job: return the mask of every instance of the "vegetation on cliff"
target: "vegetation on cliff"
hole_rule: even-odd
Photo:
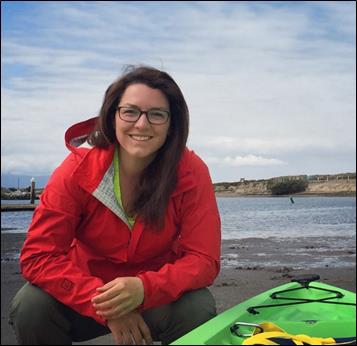
[[[298,180],[290,180],[292,181],[287,181],[279,182],[269,181],[267,185],[267,189],[271,192],[272,195],[281,195],[292,194],[305,191],[308,185],[308,181]]]

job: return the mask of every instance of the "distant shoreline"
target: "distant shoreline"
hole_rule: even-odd
[[[351,173],[346,176],[324,176],[315,177],[315,180],[311,180],[307,181],[305,176],[289,177],[281,177],[268,180],[251,181],[245,180],[238,182],[232,182],[214,183],[213,186],[216,197],[282,197],[286,196],[323,197],[356,197],[356,182],[355,173]],[[285,194],[272,194],[272,189],[269,185],[271,181],[279,183],[288,182],[292,180],[301,180],[306,181],[306,186],[304,191],[296,193],[286,193],[290,189],[280,190]],[[18,190],[1,188],[1,196],[2,200],[21,200],[28,201],[30,198],[30,193],[27,188]],[[44,189],[35,189],[36,195],[36,200],[40,196]]]
[[[305,192],[292,194],[276,195],[263,193],[261,194],[255,193],[257,194],[245,194],[227,191],[222,191],[218,192],[214,192],[216,197],[225,197],[229,198],[240,197],[247,197],[245,198],[254,197],[272,197],[276,198],[297,197],[356,197],[356,191],[350,192],[335,192],[317,193],[313,193]],[[30,205],[27,203],[22,204],[21,201],[29,201],[29,199],[17,198],[7,199],[10,200],[15,200],[20,202],[16,204],[2,204],[2,212],[6,209],[14,209],[19,208],[22,206],[27,206],[26,210],[27,209],[33,209],[38,204]],[[38,200],[38,198],[35,199]]]
[[[261,198],[268,197],[280,198],[295,197],[356,197],[356,192],[352,192],[330,193],[303,193],[289,194],[283,195],[261,194],[242,194],[231,192],[216,192],[215,195],[217,197],[225,197],[229,198],[240,197],[247,197],[245,198],[254,197],[263,197]]]

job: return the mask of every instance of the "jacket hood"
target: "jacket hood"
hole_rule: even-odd
[[[79,152],[76,150],[81,146],[90,148],[89,144],[86,146],[86,141],[89,135],[94,129],[98,117],[94,117],[89,119],[75,124],[68,128],[65,134],[65,143],[68,149],[75,153]]]

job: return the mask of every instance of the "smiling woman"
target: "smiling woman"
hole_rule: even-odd
[[[128,180],[128,184],[123,183],[121,187],[126,186],[136,186],[136,192],[134,197],[129,190],[128,194],[132,196],[131,207],[133,213],[139,213],[146,222],[162,226],[165,209],[177,179],[176,172],[177,164],[185,148],[188,135],[188,127],[189,119],[187,106],[181,91],[172,78],[160,71],[141,67],[127,74],[109,87],[97,122],[95,131],[89,136],[89,143],[105,149],[109,145],[116,142],[120,143],[119,154],[121,179]],[[164,121],[152,124],[152,113],[144,113],[147,117],[143,117],[142,109],[148,111],[159,110],[168,114]],[[138,118],[133,122],[134,115],[128,116],[128,106],[132,113],[138,111],[142,114],[134,116]],[[146,141],[145,137],[149,137]]]
[[[83,341],[111,332],[117,344],[150,344],[154,339],[168,344],[216,315],[215,302],[207,287],[212,284],[220,269],[220,243],[221,235],[220,220],[212,183],[207,167],[198,156],[186,148],[189,118],[186,102],[178,85],[167,73],[150,67],[133,67],[107,88],[99,116],[74,125],[66,133],[66,145],[72,152],[54,172],[41,196],[41,202],[35,211],[20,257],[22,272],[28,282],[13,298],[10,321],[21,344],[70,344],[74,341]]]

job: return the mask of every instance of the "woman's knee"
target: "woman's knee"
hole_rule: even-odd
[[[216,316],[216,305],[214,297],[211,293],[207,288],[203,288],[198,290],[192,291],[186,293],[177,301],[172,305],[174,305],[175,315],[182,320],[186,321],[191,324],[193,328],[203,323]]]
[[[10,324],[15,325],[19,328],[25,327],[28,328],[30,327],[35,328],[39,327],[43,328],[46,323],[46,320],[53,319],[53,314],[60,315],[59,310],[59,303],[51,296],[39,288],[28,283],[26,283],[16,294],[12,301],[10,309]]]
[[[187,292],[176,301],[170,304],[155,308],[145,313],[144,318],[154,333],[153,337],[157,336],[158,340],[161,340],[164,344],[168,344],[197,327],[216,316],[216,307],[214,299],[208,288]]]

